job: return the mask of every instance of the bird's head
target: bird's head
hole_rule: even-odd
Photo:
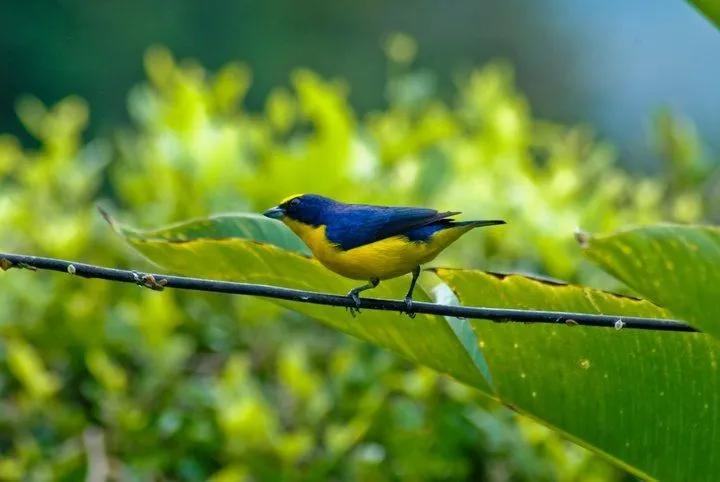
[[[307,225],[316,226],[326,224],[325,218],[334,206],[338,204],[337,202],[325,197],[313,194],[304,194],[291,196],[285,199],[277,206],[267,210],[263,214],[268,217],[286,222],[289,220],[299,222]]]

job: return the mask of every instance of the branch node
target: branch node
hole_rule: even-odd
[[[73,264],[69,264],[67,267],[67,272],[71,275],[75,275],[76,273],[76,269],[74,265]]]
[[[163,291],[168,282],[169,281],[165,278],[156,279],[152,274],[144,274],[140,279],[140,285],[155,291]]]
[[[21,261],[14,262],[4,257],[0,259],[0,267],[3,271],[7,271],[12,268],[22,269],[26,269],[37,272],[38,268],[29,264],[25,262]]]
[[[574,236],[576,240],[583,249],[587,249],[589,247],[590,235],[586,232],[582,231],[579,227],[574,230]]]
[[[0,267],[3,271],[7,271],[13,267],[15,266],[13,262],[8,259],[4,257],[0,259]]]
[[[578,323],[578,322],[572,319],[566,319],[565,322],[566,325],[572,327],[580,325]]]

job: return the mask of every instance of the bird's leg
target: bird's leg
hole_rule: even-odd
[[[420,266],[416,266],[412,272],[412,278],[410,286],[405,298],[406,312],[412,319],[417,315],[412,311],[412,295],[419,276],[421,271]]]
[[[360,300],[359,293],[363,291],[377,287],[380,281],[378,278],[371,278],[367,284],[355,288],[349,291],[347,295],[352,298],[355,304],[355,307],[349,307],[347,308],[354,318],[357,312],[359,313]]]

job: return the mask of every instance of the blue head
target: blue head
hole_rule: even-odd
[[[277,206],[268,210],[263,213],[267,217],[281,220],[288,219],[300,222],[307,225],[316,226],[327,224],[327,217],[339,203],[331,199],[319,195],[311,194],[304,194],[289,197],[285,199]]]

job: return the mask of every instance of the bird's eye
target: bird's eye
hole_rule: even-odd
[[[294,198],[289,202],[289,206],[292,207],[297,207],[300,203],[300,199],[298,198]]]

